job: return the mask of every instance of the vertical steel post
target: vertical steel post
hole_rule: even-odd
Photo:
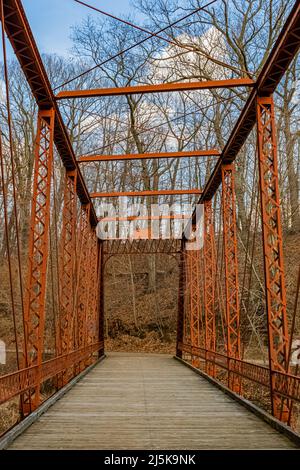
[[[91,334],[90,330],[91,326],[91,292],[93,288],[93,262],[95,255],[94,245],[93,240],[93,229],[89,224],[88,233],[89,255],[87,262],[87,274],[86,272],[87,278],[87,307],[85,316],[86,320],[86,335],[85,342],[86,340],[86,345],[91,344]]]
[[[99,295],[98,299],[99,319],[98,317],[99,325],[99,343],[103,343],[103,347],[99,351],[99,357],[103,356],[105,351],[104,344],[105,335],[104,333],[105,329],[104,308],[104,267],[105,269],[104,261],[103,246],[103,242],[99,240],[98,242],[99,252],[99,264],[98,262],[99,270],[99,280],[98,295]]]
[[[93,343],[99,342],[100,332],[100,293],[101,271],[101,248],[100,241],[95,233],[96,254],[96,258],[95,263],[96,261],[95,272],[94,297],[93,308]]]
[[[185,342],[190,344],[191,347],[200,348],[200,334],[201,312],[200,281],[200,249],[198,237],[196,239],[185,243],[184,259],[185,263],[185,281],[184,304],[184,328]],[[199,355],[191,354],[192,364],[197,367],[199,366]],[[193,226],[193,234],[199,228],[194,225]]]
[[[79,258],[80,260],[78,270],[79,268],[77,303],[76,311],[77,309],[77,348],[82,349],[87,343],[87,324],[88,294],[88,268],[90,257],[89,229],[90,219],[90,204],[81,206],[80,220],[79,247]],[[80,362],[78,371],[82,371],[84,367],[84,362]]]
[[[199,339],[201,348],[205,349],[205,340],[206,336],[205,329],[205,308],[204,301],[205,303],[204,294],[205,283],[204,274],[204,237],[202,237],[203,239],[203,245],[199,253],[199,286],[200,292],[199,296],[200,308],[199,307],[200,312],[200,316],[199,320],[200,324],[200,337]],[[204,227],[203,225],[203,229],[204,231]]]
[[[74,303],[75,295],[75,285],[76,281],[75,276],[76,240],[77,201],[76,189],[77,181],[77,171],[70,171],[66,173],[64,193],[63,221],[61,241],[61,277],[60,281],[61,295],[60,294],[61,303],[60,320],[61,354],[65,354],[74,350],[74,319],[75,307]],[[62,375],[62,385],[66,384],[69,380],[72,371],[65,371]]]
[[[53,139],[55,114],[53,109],[39,111],[38,116],[37,134],[35,145],[35,160],[33,190],[31,213],[31,224],[30,228],[28,260],[29,261],[27,287],[25,300],[24,319],[27,344],[27,360],[25,361],[28,366],[41,365],[43,357],[44,333],[46,310],[45,304],[47,276],[47,268],[49,252],[49,239],[51,184],[53,161]],[[28,392],[22,397],[21,402],[22,411],[25,416],[40,405],[40,384],[35,389]]]
[[[238,287],[238,266],[237,249],[236,214],[235,189],[234,180],[234,164],[222,165],[222,201],[223,223],[224,256],[225,262],[225,283],[226,301],[227,345],[228,367],[228,384],[231,389],[236,392],[240,392],[240,381],[238,376],[231,372],[231,358],[235,358],[240,359],[240,317]]]
[[[216,335],[215,302],[216,265],[215,244],[214,228],[212,212],[212,201],[210,200],[204,202],[204,296],[205,318],[205,348],[207,352],[207,359],[209,358],[209,352],[215,352],[216,348]],[[213,377],[215,376],[215,365],[208,360],[206,360],[206,372]]]
[[[271,390],[272,412],[275,417],[287,423],[290,405],[290,401],[281,399],[274,391],[274,371],[287,372],[289,368],[288,360],[289,342],[286,301],[285,274],[284,267],[282,233],[278,171],[277,148],[275,118],[273,96],[270,97],[258,97],[257,102],[257,120],[259,179],[261,202],[261,209],[263,244],[266,302],[268,335],[269,345],[269,363],[271,374],[271,381],[270,386]]]
[[[184,344],[191,345],[191,339],[190,335],[191,331],[190,324],[190,272],[190,258],[187,250],[185,245],[184,256],[184,276],[185,274],[184,283],[184,326],[183,330]]]
[[[99,298],[99,271],[98,267],[99,263],[99,252],[98,243],[99,241],[97,237],[95,229],[90,228],[89,234],[91,246],[89,262],[89,285],[87,311],[87,345],[90,345],[94,343],[98,340],[99,326],[97,318],[99,313],[99,306],[98,302]],[[86,365],[89,365],[94,361],[92,356],[86,361]]]
[[[177,357],[182,358],[182,351],[181,347],[183,343],[184,335],[184,315],[185,283],[185,256],[184,252],[185,248],[185,244],[182,240],[179,262],[179,268],[178,291],[178,302],[177,325],[177,331],[176,354]]]

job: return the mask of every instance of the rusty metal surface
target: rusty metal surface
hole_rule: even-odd
[[[65,176],[64,189],[64,198],[62,224],[61,249],[60,252],[61,261],[60,284],[60,303],[59,322],[60,344],[61,350],[57,351],[59,355],[68,353],[74,349],[75,318],[75,294],[76,258],[76,236],[77,214],[76,192],[77,172],[67,172]],[[66,375],[69,371],[65,371],[63,378],[63,386],[69,381]]]
[[[115,96],[124,95],[141,94],[156,93],[180,91],[221,88],[249,87],[253,87],[255,84],[253,80],[248,78],[238,78],[234,79],[194,82],[166,83],[155,85],[144,85],[124,87],[114,88],[108,88],[89,90],[71,90],[59,92],[56,96],[56,100],[80,98],[85,98],[107,96]]]
[[[132,160],[155,159],[183,158],[202,157],[207,157],[216,156],[216,157],[220,155],[220,151],[214,149],[209,150],[198,150],[182,152],[168,152],[146,153],[139,154],[107,155],[84,155],[79,157],[78,160],[79,163],[85,163],[101,161],[123,161]]]
[[[236,206],[235,196],[234,169],[233,165],[222,166],[222,200],[224,251],[225,285],[226,303],[227,337],[227,353],[229,357],[240,358],[240,322],[239,299],[238,272],[237,241]]]
[[[31,213],[31,226],[28,259],[29,263],[24,315],[26,340],[27,344],[27,356],[23,362],[28,366],[41,365],[44,347],[44,335],[46,312],[46,295],[47,269],[49,254],[50,199],[53,161],[53,138],[55,114],[53,109],[39,111],[35,152],[35,160],[33,190]],[[31,390],[22,400],[23,414],[27,413],[38,406],[40,402],[40,389],[39,384],[35,390]]]
[[[257,99],[258,154],[259,178],[261,201],[261,209],[263,241],[266,305],[268,320],[269,354],[269,366],[272,373],[275,371],[288,372],[289,366],[289,341],[285,279],[280,202],[278,165],[274,102],[272,97],[262,97]],[[273,414],[280,419],[288,420],[288,411],[291,405],[290,403],[281,403],[274,390],[275,376],[271,377],[272,404]]]
[[[186,289],[189,297],[188,301],[189,307],[189,315],[190,337],[191,346],[200,347],[200,328],[202,328],[201,321],[201,306],[200,279],[201,275],[200,268],[200,250],[186,250],[185,253],[186,275]],[[192,356],[192,364],[197,365],[198,363],[197,358]]]
[[[91,256],[91,246],[89,234],[90,234],[89,225],[89,215],[90,205],[81,207],[78,240],[79,257],[78,264],[78,280],[76,300],[77,322],[77,333],[75,339],[75,346],[77,350],[83,347],[87,344],[87,316],[89,284],[88,280],[89,268],[87,261]],[[79,368],[82,370],[82,363]]]
[[[185,270],[185,259],[186,261],[184,245],[182,242],[180,248],[179,260],[178,291],[178,299],[177,320],[177,324],[176,347],[176,356],[182,358],[182,351],[179,346],[183,342],[184,336],[184,304],[185,282],[186,277]]]

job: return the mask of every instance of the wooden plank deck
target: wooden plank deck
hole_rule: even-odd
[[[95,368],[65,396],[52,407],[11,445],[10,449],[159,449],[282,449],[295,448],[294,444],[256,416],[185,366],[174,360],[171,356],[121,353],[113,353]]]

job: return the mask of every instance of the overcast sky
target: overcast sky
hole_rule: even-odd
[[[23,4],[37,43],[41,52],[49,53],[54,52],[61,55],[67,55],[71,46],[70,35],[70,27],[80,23],[83,18],[89,15],[97,18],[100,14],[74,2],[74,0],[23,0]],[[88,3],[110,13],[120,16],[130,13],[136,15],[136,13],[130,4],[130,0],[114,0],[110,1],[104,0],[84,0]]]

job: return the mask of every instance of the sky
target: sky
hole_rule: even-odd
[[[80,23],[84,17],[91,16],[96,18],[100,16],[100,13],[94,12],[86,7],[75,3],[74,0],[22,0],[23,5],[37,43],[41,53],[55,53],[66,56],[72,45],[70,38],[70,27]],[[102,0],[85,0],[85,2],[117,16],[122,16],[128,14],[138,15],[134,8],[130,4],[130,0],[114,0],[110,1]]]

